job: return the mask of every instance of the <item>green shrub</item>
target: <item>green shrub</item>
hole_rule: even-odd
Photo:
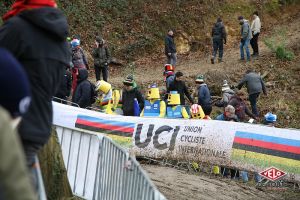
[[[265,45],[275,54],[277,58],[284,61],[286,60],[290,61],[294,59],[294,53],[291,51],[287,49],[287,44],[286,40],[287,36],[286,37],[286,32],[283,28],[282,30],[277,31],[274,35],[264,40]]]
[[[276,56],[278,59],[291,61],[292,60],[294,59],[294,54],[293,52],[286,49],[286,47],[282,46],[278,46],[275,52],[276,54]]]

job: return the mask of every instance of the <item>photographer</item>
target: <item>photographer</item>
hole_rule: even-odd
[[[95,69],[96,81],[99,81],[101,72],[102,72],[103,80],[107,82],[108,76],[108,65],[110,61],[111,57],[110,53],[107,46],[106,47],[105,42],[102,37],[98,36],[97,35],[95,42],[96,47],[93,51],[94,65]]]

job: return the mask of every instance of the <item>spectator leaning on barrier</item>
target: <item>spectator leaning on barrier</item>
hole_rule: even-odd
[[[72,77],[71,73],[69,69],[69,67],[66,67],[65,71],[62,77],[61,76],[61,80],[59,88],[55,96],[56,97],[61,99],[65,101],[57,100],[54,99],[55,101],[60,102],[66,104],[66,101],[69,97],[71,93],[72,83]]]
[[[128,75],[124,81],[123,80],[124,89],[122,95],[122,100],[123,104],[122,106],[123,112],[125,116],[135,116],[135,107],[134,109],[135,99],[136,99],[139,105],[140,110],[143,110],[144,106],[144,99],[142,95],[138,89],[136,88],[138,87],[133,87],[134,83],[134,80],[132,75]]]
[[[207,85],[204,81],[204,76],[202,75],[198,75],[195,81],[197,85],[198,95],[198,103],[202,108],[205,114],[206,115],[210,115],[212,111],[212,104],[210,92]]]
[[[52,98],[55,94],[58,88],[60,79],[63,73],[65,66],[69,64],[69,51],[66,39],[68,35],[68,24],[65,16],[58,8],[54,0],[16,0],[11,9],[3,17],[4,23],[0,30],[0,47],[3,47],[10,51],[22,65],[28,77],[30,84],[32,96],[32,101],[27,112],[23,117],[19,127],[19,132],[26,156],[28,165],[31,170],[34,166],[37,153],[49,139],[50,135],[50,131],[52,124]]]
[[[271,127],[275,127],[275,126],[277,119],[277,115],[274,114],[270,112],[268,112],[264,117],[264,125]]]
[[[215,120],[226,121],[233,121],[238,122],[238,118],[235,113],[235,108],[233,106],[229,105],[225,107],[224,112],[223,114],[218,115],[215,119]]]
[[[240,121],[242,122],[246,122],[247,121],[246,116],[246,114],[250,117],[254,119],[258,119],[257,118],[253,113],[251,113],[247,106],[245,101],[246,97],[246,94],[242,91],[238,91],[237,90],[236,95],[232,96],[229,101],[228,104],[233,106],[235,109],[235,113]]]
[[[165,67],[164,76],[166,84],[166,88],[168,89],[171,83],[174,81],[175,77],[175,71],[174,73],[175,69],[174,66],[173,66],[170,64],[166,64]]]
[[[83,69],[79,69],[78,73],[77,82],[77,86],[74,93],[72,100],[72,102],[78,104],[81,108],[85,108],[90,107],[92,103],[91,101],[92,93],[92,89],[93,89],[91,84],[88,80],[88,72],[86,69],[82,68]]]
[[[26,74],[23,68],[17,60],[7,51],[1,48],[0,49],[0,84],[1,88],[0,109],[0,199],[6,200],[10,199],[17,200],[35,200],[37,197],[34,192],[25,163],[25,156],[19,138],[15,129],[20,121],[22,116],[27,112],[30,102],[30,93],[29,82]]]
[[[179,71],[175,73],[175,78],[173,82],[171,83],[169,88],[168,89],[168,94],[171,91],[177,91],[180,95],[180,101],[181,105],[185,105],[185,101],[184,94],[188,98],[191,104],[194,104],[192,97],[191,97],[187,87],[186,86],[184,81],[183,80],[183,73]]]
[[[254,114],[257,118],[259,115],[257,108],[257,104],[258,98],[261,92],[263,92],[266,96],[267,94],[267,93],[265,85],[262,79],[259,74],[255,73],[252,69],[250,69],[246,71],[246,73],[242,79],[239,83],[237,87],[239,89],[240,89],[244,86],[242,85],[246,85],[249,96],[249,100],[251,105],[253,115]]]
[[[218,107],[225,107],[227,106],[230,99],[235,93],[231,88],[230,90],[230,87],[227,82],[226,80],[223,81],[222,90],[221,88],[223,95],[223,96],[221,100],[215,103],[217,104],[214,104]]]

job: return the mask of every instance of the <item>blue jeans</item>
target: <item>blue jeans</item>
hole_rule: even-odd
[[[170,57],[168,54],[167,57],[167,63],[173,65],[171,66],[176,66],[177,60],[177,54],[175,53],[171,53]]]
[[[247,39],[246,40],[243,44],[241,41],[240,46],[240,53],[241,59],[245,59],[244,54],[244,48],[246,49],[247,59],[249,62],[250,58],[250,51],[248,46],[249,46],[250,41],[251,40]]]
[[[248,182],[248,172],[244,171],[239,172],[241,173],[242,178],[243,182]],[[256,172],[255,171],[254,178],[255,182],[257,183],[261,181],[261,176]]]
[[[251,105],[252,113],[256,116],[260,115],[259,114],[257,108],[257,100],[260,94],[261,93],[257,93],[249,95],[249,100]]]

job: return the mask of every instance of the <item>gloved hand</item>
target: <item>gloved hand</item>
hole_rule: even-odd
[[[241,42],[244,46],[245,42],[245,41],[242,37],[241,39]]]
[[[168,53],[168,56],[171,56],[171,53]]]

